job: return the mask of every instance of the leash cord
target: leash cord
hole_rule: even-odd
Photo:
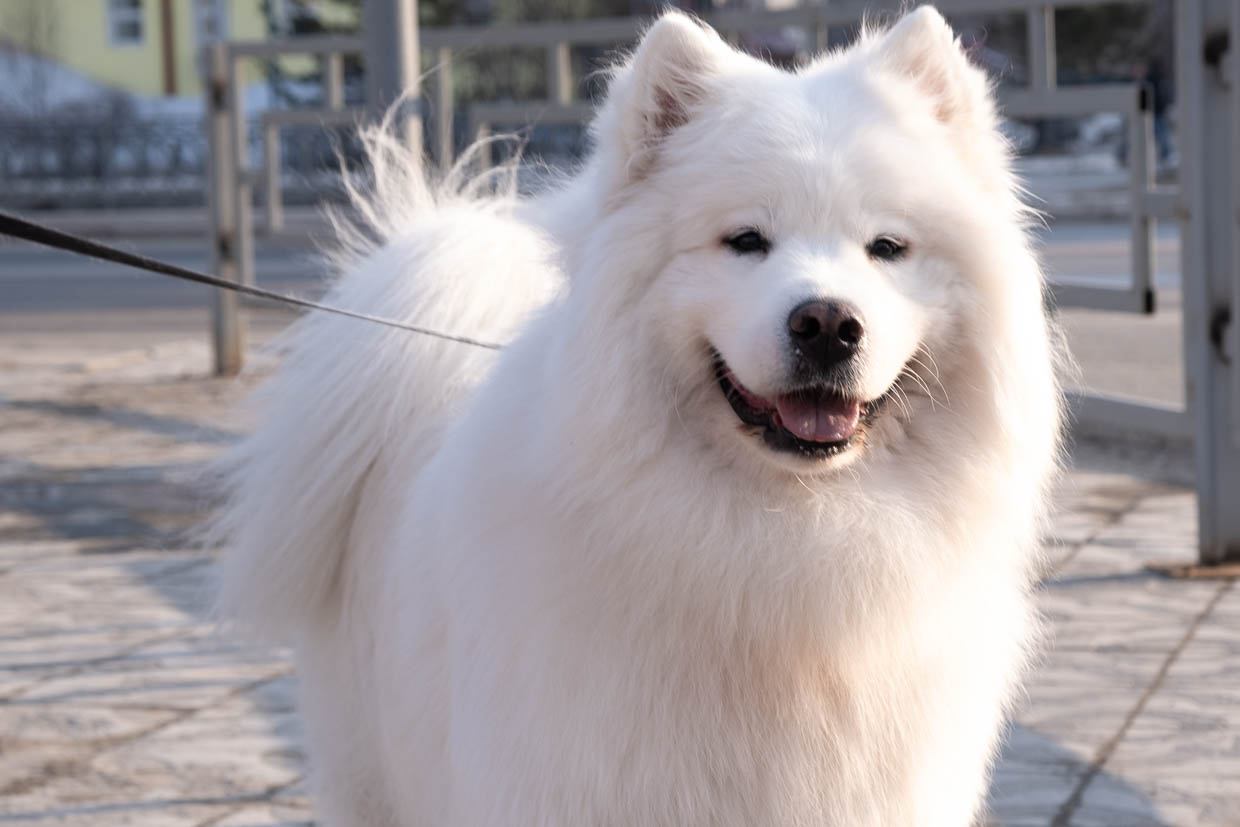
[[[0,212],[0,234],[9,236],[78,255],[120,264],[149,272],[232,291],[264,300],[332,313],[440,339],[492,350],[502,349],[502,345],[465,336],[446,333],[382,317],[332,306],[308,299],[280,293],[255,286],[241,284],[212,275],[129,252],[82,237],[31,222],[11,214]]]

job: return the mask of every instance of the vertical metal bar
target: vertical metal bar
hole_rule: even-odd
[[[230,56],[226,44],[217,42],[207,47],[203,54],[207,77],[207,106],[209,187],[208,194],[213,272],[222,278],[237,282],[234,205],[235,201],[236,169],[232,159],[233,120],[236,116],[236,105],[229,82]],[[216,289],[213,293],[212,316],[212,336],[214,371],[216,375],[235,375],[242,367],[244,353],[246,326],[239,304],[239,295],[231,291]]]
[[[338,111],[344,108],[344,65],[343,54],[338,52],[332,52],[327,57],[324,64],[324,74],[325,102],[328,109],[334,111]]]
[[[1056,48],[1054,6],[1040,5],[1027,9],[1027,29],[1030,88],[1036,91],[1056,88],[1057,83],[1057,53]]]
[[[278,232],[284,230],[284,218],[280,177],[280,152],[279,135],[269,124],[268,130],[264,137],[268,174],[267,207],[267,233]],[[345,103],[344,78],[344,55],[339,52],[332,52],[327,55],[324,65],[324,79],[325,103],[329,111],[343,110]]]
[[[822,19],[821,10],[819,6],[815,5],[810,7],[811,11],[809,27],[814,39],[814,50],[811,58],[823,52],[825,52],[829,45],[829,27]]]
[[[363,5],[363,26],[366,42],[367,104],[377,118],[405,95],[405,100],[395,118],[397,130],[411,150],[421,153],[422,129],[418,91],[419,53],[416,0],[367,0]]]
[[[167,96],[177,96],[177,61],[175,32],[177,31],[173,8],[171,0],[161,0],[159,7],[161,54],[161,59],[163,74],[163,94]]]
[[[282,231],[284,227],[284,215],[282,198],[280,128],[276,123],[265,123],[263,130],[265,184],[264,188],[266,215],[266,232],[270,233]]]
[[[435,110],[436,144],[435,148],[437,161],[442,169],[447,169],[452,165],[454,150],[454,115],[455,103],[453,79],[452,50],[447,47],[440,47],[437,52],[436,71],[435,77],[436,85],[434,96]]]
[[[1155,179],[1156,161],[1153,133],[1152,89],[1139,84],[1135,91],[1135,98],[1128,113],[1130,184],[1130,242],[1134,290],[1140,298],[1144,313],[1154,313],[1156,300],[1154,280],[1154,249],[1156,222],[1149,216],[1145,197]]]
[[[548,94],[550,99],[557,104],[564,105],[571,104],[575,96],[571,67],[571,51],[569,43],[561,41],[548,46],[547,58],[548,84]]]
[[[244,90],[244,72],[238,59],[230,53],[228,65],[229,86],[234,115],[232,135],[232,158],[235,174],[233,207],[235,224],[234,240],[237,277],[241,284],[254,285],[253,190],[249,161],[248,126]]]
[[[1180,155],[1179,188],[1182,201],[1180,238],[1183,329],[1187,404],[1194,419],[1200,561],[1206,564],[1211,556],[1206,553],[1213,498],[1213,458],[1210,449],[1210,403],[1207,380],[1209,368],[1208,339],[1196,331],[1208,325],[1208,289],[1206,277],[1203,177],[1203,165],[1200,159],[1204,73],[1199,55],[1202,31],[1201,0],[1181,0],[1176,9],[1175,33],[1178,133]]]
[[[1227,92],[1216,73],[1206,71],[1204,43],[1207,31],[1217,31],[1233,0],[1180,0],[1176,4],[1176,66],[1181,196],[1184,202],[1181,244],[1187,389],[1194,425],[1197,491],[1199,560],[1206,565],[1240,559],[1240,446],[1230,438],[1228,383],[1231,373],[1210,333],[1234,295],[1235,266],[1233,241],[1230,236],[1235,224],[1231,169],[1235,164]]]
[[[1230,394],[1232,442],[1233,447],[1240,447],[1240,162],[1232,155],[1232,208],[1233,212],[1231,276],[1232,284],[1227,347],[1231,364],[1230,378],[1231,390]],[[1229,58],[1230,64],[1231,128],[1231,139],[1233,146],[1240,146],[1240,3],[1232,3],[1230,9]]]

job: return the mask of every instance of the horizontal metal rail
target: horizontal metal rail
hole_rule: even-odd
[[[560,125],[569,125],[587,122],[593,115],[595,108],[593,104],[586,102],[579,102],[567,104],[552,104],[542,101],[534,102],[513,102],[472,104],[467,109],[473,128],[470,132],[476,132],[478,127],[488,128],[494,124],[511,125],[534,123]]]
[[[1096,433],[1130,433],[1153,434],[1165,437],[1188,440],[1194,436],[1193,420],[1186,409],[1174,406],[1115,395],[1074,391],[1068,393],[1068,406],[1071,419],[1076,424]]]
[[[1048,286],[1056,307],[1072,307],[1103,311],[1144,314],[1152,311],[1145,296],[1137,294],[1132,290],[1112,287],[1105,287],[1056,280],[1049,282]]]
[[[1003,114],[1010,118],[1025,119],[1056,118],[1092,115],[1107,112],[1128,113],[1140,111],[1138,96],[1141,88],[1135,84],[1094,84],[1063,87],[1057,86],[1047,90],[1032,91],[1020,90],[1003,90],[1000,94],[1000,104]]]
[[[365,40],[360,37],[333,35],[313,35],[293,38],[262,40],[235,40],[227,43],[228,50],[234,59],[253,58],[268,59],[289,56],[342,54],[343,55],[362,55],[365,50]]]
[[[314,126],[325,126],[353,124],[360,124],[368,114],[364,108],[357,107],[337,110],[315,109],[274,110],[263,113],[260,119],[261,127]]]
[[[1103,112],[1114,112],[1124,115],[1128,126],[1130,223],[1130,247],[1132,254],[1132,282],[1123,288],[1101,287],[1057,283],[1051,288],[1057,303],[1094,309],[1150,314],[1156,309],[1154,258],[1155,224],[1158,217],[1176,217],[1181,211],[1177,193],[1172,190],[1151,190],[1155,177],[1153,150],[1153,116],[1148,89],[1141,84],[1104,84],[1024,90],[1005,90],[1001,95],[1001,109],[1006,118],[1031,119],[1091,115]]]

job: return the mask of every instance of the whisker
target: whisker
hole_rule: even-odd
[[[938,402],[931,389],[924,379],[914,371],[907,368],[902,375],[906,375],[912,379],[919,386],[934,407]]]
[[[893,388],[892,400],[900,407],[904,419],[908,421],[912,419],[912,414],[911,407],[904,389],[898,385]]]
[[[931,366],[927,366],[916,353],[909,361],[913,361],[925,368],[931,375],[935,383],[942,392],[943,398],[942,403],[946,409],[951,407],[950,397],[942,380],[938,364],[933,355],[927,347],[923,344],[919,352],[927,358]]]
[[[813,495],[817,499],[822,499],[824,498],[822,493],[814,490],[803,480],[799,474],[793,474],[798,483]]]

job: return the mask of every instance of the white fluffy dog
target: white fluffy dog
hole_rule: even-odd
[[[372,226],[330,299],[337,304],[510,345],[500,353],[315,313],[297,324],[266,394],[260,427],[232,453],[223,603],[264,633],[294,640],[321,817],[330,825],[884,825],[967,825],[979,815],[1004,718],[1037,633],[1031,599],[1047,485],[1055,470],[1061,414],[1042,284],[987,83],[934,10],[925,7],[792,74],[736,52],[709,29],[678,13],[661,17],[617,75],[593,128],[596,150],[577,176],[538,198],[468,194],[426,184],[416,164],[380,134],[372,135],[376,189],[362,205]]]

